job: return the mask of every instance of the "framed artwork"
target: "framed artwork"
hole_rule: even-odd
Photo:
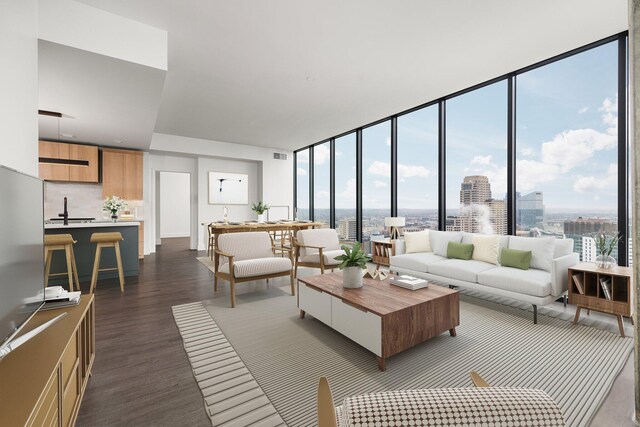
[[[278,220],[290,220],[290,215],[289,206],[277,206],[271,205],[267,213],[267,219],[271,221]]]
[[[208,176],[209,194],[209,204],[236,205],[244,205],[248,204],[248,174],[241,174],[210,171]]]

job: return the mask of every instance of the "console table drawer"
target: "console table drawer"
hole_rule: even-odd
[[[331,296],[328,294],[300,282],[298,282],[298,302],[299,308],[329,326],[332,326],[331,305]]]
[[[335,297],[331,297],[331,324],[332,328],[364,347],[378,356],[382,356],[381,318],[377,315],[360,309],[346,303],[342,300]]]

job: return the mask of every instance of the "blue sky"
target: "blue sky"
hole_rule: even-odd
[[[533,191],[543,191],[546,209],[560,209],[616,211],[617,155],[617,45],[613,42],[517,76],[517,190],[524,194]],[[506,188],[507,84],[502,81],[447,101],[447,209],[459,207],[459,188],[464,176],[477,174],[489,176],[494,198],[503,198]],[[437,208],[437,107],[430,107],[400,117],[398,121],[398,191],[399,209]],[[385,122],[363,130],[363,208],[389,209],[390,179],[390,123]],[[355,208],[355,134],[336,140],[336,208]],[[329,149],[328,144],[315,148],[315,203],[318,208],[329,208]],[[308,164],[304,163],[304,155],[299,155],[299,172],[308,172]]]

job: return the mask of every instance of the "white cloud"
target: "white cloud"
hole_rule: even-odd
[[[313,147],[315,148],[314,149],[314,163],[315,165],[319,165],[323,164],[330,159],[330,150],[328,146],[324,144]]]
[[[391,137],[387,137],[385,142],[387,146],[391,146]]]
[[[523,192],[531,191],[537,188],[540,183],[553,181],[557,175],[557,166],[547,164],[533,160],[518,160],[516,163],[516,168],[518,191]]]
[[[607,133],[611,135],[617,135],[618,123],[618,99],[616,95],[616,98],[613,102],[611,99],[607,98],[603,101],[602,105],[598,110],[603,113],[602,116],[603,123],[609,126]]]
[[[389,163],[379,161],[375,161],[368,167],[368,173],[385,177],[390,177],[391,173],[391,168]]]
[[[535,152],[532,148],[525,148],[521,149],[521,154],[528,157],[532,156],[536,153]]]
[[[610,164],[605,176],[582,176],[575,181],[573,187],[574,191],[581,193],[585,193],[601,191],[611,189],[611,190],[615,189],[617,182],[617,171],[618,169],[616,164]]]
[[[316,193],[315,192],[315,196],[319,199],[327,199],[328,201],[330,193],[327,191],[323,190]]]
[[[307,149],[297,153],[296,154],[297,163],[308,163],[309,161],[309,150]]]
[[[553,139],[542,144],[542,159],[543,163],[551,165],[557,165],[560,173],[566,173],[583,163],[590,158],[598,151],[612,149],[617,147],[617,140],[616,136],[591,129],[577,129],[575,130],[568,130],[556,135]]]
[[[398,175],[400,179],[415,177],[425,178],[431,175],[431,173],[426,167],[421,166],[398,164]]]
[[[387,184],[388,183],[376,180],[375,179],[374,184],[373,182],[375,188],[386,188],[387,186]]]
[[[584,107],[583,107],[578,110],[578,114],[582,114],[588,111],[590,107],[586,106]]]
[[[345,200],[350,201],[355,199],[356,189],[356,179],[351,177],[346,183],[342,192],[338,190],[338,184],[336,184],[336,197]]]
[[[479,165],[483,166],[490,165],[492,160],[492,156],[491,155],[487,155],[487,156],[474,156],[470,163],[472,165]]]
[[[307,171],[303,168],[299,167],[297,169],[297,174],[300,175],[306,176],[307,175]]]

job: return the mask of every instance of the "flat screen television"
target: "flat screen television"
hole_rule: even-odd
[[[5,346],[20,329],[44,303],[44,252],[43,248],[44,226],[43,181],[39,179],[0,165],[0,349]]]

